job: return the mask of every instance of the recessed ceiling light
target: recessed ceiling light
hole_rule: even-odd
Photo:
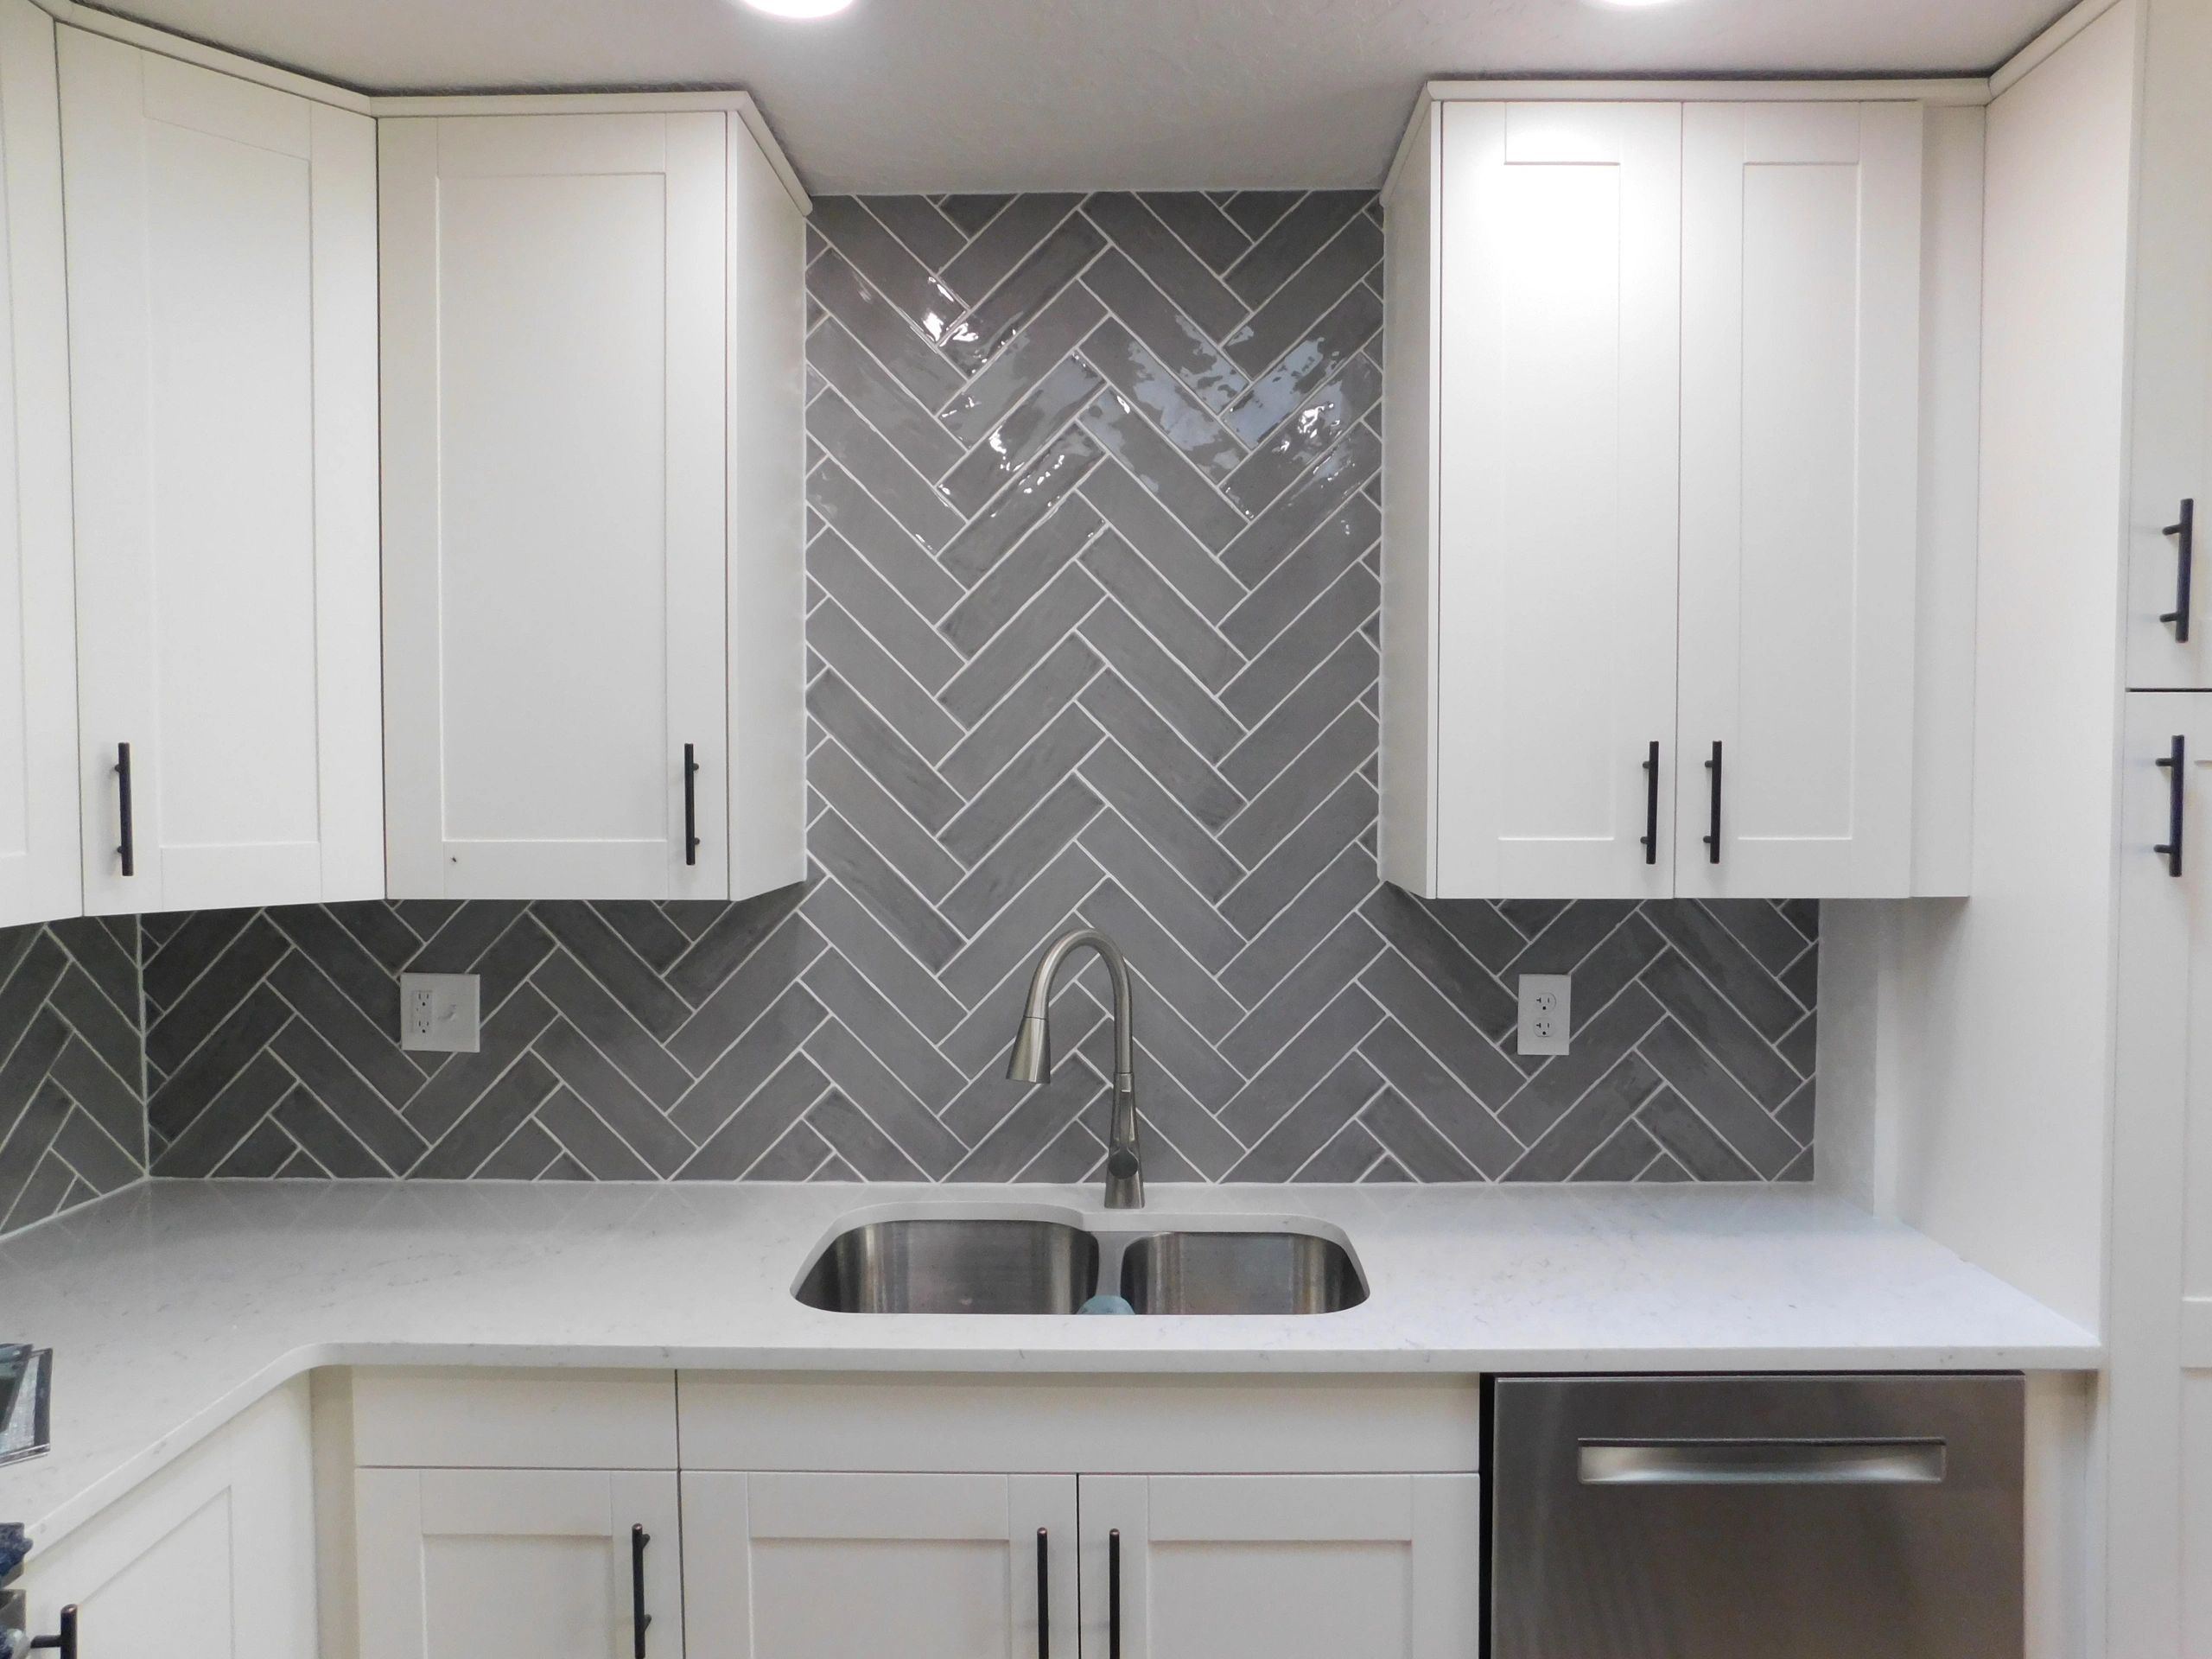
[[[847,10],[854,0],[744,0],[753,10],[777,17],[791,19],[815,19],[829,16]]]

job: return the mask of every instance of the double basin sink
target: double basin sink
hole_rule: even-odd
[[[1367,1298],[1366,1281],[1351,1249],[1339,1239],[1296,1227],[1145,1229],[1137,1212],[1121,1212],[1135,1228],[1094,1229],[1066,1221],[1011,1216],[897,1217],[851,1224],[830,1238],[809,1264],[793,1293],[806,1306],[830,1312],[880,1313],[1070,1314],[1096,1294],[1119,1294],[1139,1314],[1321,1314],[1357,1306]]]

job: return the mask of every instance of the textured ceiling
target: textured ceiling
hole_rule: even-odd
[[[1378,183],[1421,80],[1457,73],[1936,73],[1992,69],[2064,9],[2064,0],[1692,0],[1649,11],[1618,10],[1582,0],[863,0],[830,21],[780,22],[727,0],[129,0],[128,16],[367,90],[717,85],[753,91],[809,186],[819,192],[1341,187]]]

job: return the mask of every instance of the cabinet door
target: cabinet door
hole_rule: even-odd
[[[726,134],[724,117],[710,113],[410,118],[380,123],[390,892],[402,897],[723,898],[728,891],[724,648]],[[688,786],[697,852],[685,835]],[[686,779],[686,746],[702,770]]]
[[[1677,892],[1684,896],[1884,897],[1910,893],[1916,537],[1922,112],[1916,104],[1690,105],[1684,112],[1683,341]],[[1716,846],[1713,784],[1716,755],[1720,785]]]
[[[80,910],[75,747],[76,709],[65,281],[54,23],[28,0],[4,0],[0,4],[0,926],[75,914]]]
[[[361,1659],[541,1659],[554,1654],[585,1659],[680,1659],[684,1649],[677,1478],[672,1472],[377,1469],[358,1471],[356,1489]],[[632,1611],[640,1592],[649,1624],[639,1646]],[[634,1540],[639,1527],[647,1541],[640,1551]]]
[[[1671,893],[1678,420],[1681,113],[1678,105],[1452,104],[1443,110],[1435,741],[1437,893],[1449,897],[1653,897]]]
[[[2198,0],[2148,0],[2143,57],[2131,365],[2133,416],[2129,427],[2130,490],[2126,668],[2129,685],[2147,688],[2212,688],[2212,103],[2204,92],[2212,77],[2212,10]],[[2118,328],[2126,304],[2115,296],[2112,326]],[[2190,518],[2190,546],[2185,550],[2180,531],[2184,513]]]
[[[1358,1476],[1084,1477],[1081,1485],[1084,1659],[1110,1659],[1117,1609],[1121,1659],[1339,1659],[1353,1654],[1414,1659],[1472,1659],[1479,1651],[1480,1510],[1474,1475]]]
[[[1070,1476],[687,1473],[683,1477],[686,1643],[694,1659],[828,1659],[829,1656],[900,1655],[902,1659],[1027,1659],[1072,1652],[1077,1615],[1077,1480]]]
[[[378,648],[374,153],[370,120],[65,27],[60,30],[75,478],[85,909],[93,913],[365,898],[383,892]],[[118,745],[130,745],[133,874],[122,871]]]
[[[316,1650],[315,1577],[307,1382],[302,1378],[284,1388],[48,1552],[35,1552],[24,1573],[29,1627],[34,1633],[55,1631],[61,1606],[78,1606],[79,1650],[86,1659],[143,1655],[169,1659],[298,1659]]]
[[[2119,897],[2120,909],[2108,1316],[2111,1555],[2115,1576],[2107,1649],[2153,1659],[2212,1651],[2212,694],[2136,693],[2126,697]]]

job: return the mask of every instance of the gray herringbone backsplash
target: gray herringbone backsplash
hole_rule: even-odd
[[[135,1182],[146,1173],[147,1156],[139,981],[139,926],[136,918],[79,918],[0,931],[0,1235]]]
[[[739,905],[396,902],[146,918],[143,931],[147,1111],[156,1175],[1073,1180],[1101,1161],[1109,1039],[1095,966],[1060,994],[1056,1083],[1025,1091],[999,1077],[1028,965],[1047,934],[1077,917],[1112,932],[1136,963],[1147,1172],[1156,1180],[1783,1179],[1811,1173],[1817,907],[1809,904],[1417,903],[1375,875],[1381,223],[1364,194],[823,200],[810,238],[810,885]],[[404,1054],[394,1041],[402,967],[483,975],[484,1051],[452,1058]],[[1573,971],[1578,1029],[1570,1057],[1525,1063],[1510,1052],[1515,974]],[[53,980],[20,950],[0,1003],[11,1043]]]

